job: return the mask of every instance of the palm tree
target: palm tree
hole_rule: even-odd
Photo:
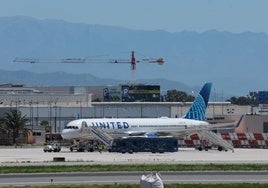
[[[41,121],[40,125],[44,127],[45,129],[46,134],[47,133],[51,133],[51,126],[49,125],[49,121],[48,120],[45,120]]]
[[[6,126],[2,121],[2,119],[0,119],[0,136],[5,135],[8,133]]]
[[[16,139],[22,134],[27,137],[32,130],[26,128],[26,124],[28,121],[29,120],[25,117],[27,116],[22,116],[20,111],[16,110],[10,110],[10,111],[5,113],[3,118],[0,121],[2,126],[3,124],[10,135],[11,133],[12,137],[13,144],[16,144]]]
[[[0,119],[0,133],[4,134],[5,132],[6,134],[6,126],[2,121],[2,119]]]

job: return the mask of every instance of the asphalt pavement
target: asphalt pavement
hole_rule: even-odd
[[[60,159],[61,163],[65,163],[68,164],[73,163],[77,164],[81,163],[86,164],[121,164],[154,163],[268,163],[268,149],[235,149],[234,152],[230,151],[225,152],[225,151],[212,150],[206,151],[199,151],[192,148],[180,148],[178,152],[170,153],[135,153],[131,154],[127,153],[124,154],[120,153],[111,153],[107,151],[101,152],[102,153],[96,151],[92,152],[70,152],[69,148],[63,147],[61,152],[44,152],[42,147],[24,147],[20,148],[8,147],[0,147],[0,165],[12,165],[49,164],[58,164],[57,159]]]

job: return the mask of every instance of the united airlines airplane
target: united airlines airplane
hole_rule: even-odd
[[[196,133],[200,134],[217,144],[229,149],[234,149],[230,145],[214,133],[210,132],[213,130],[224,127],[233,125],[229,123],[227,124],[224,123],[212,125],[205,121],[205,115],[208,102],[211,90],[212,83],[206,83],[201,90],[188,111],[184,117],[178,118],[110,118],[88,119],[79,119],[69,122],[62,131],[61,136],[65,139],[76,139],[76,140],[89,138],[93,134],[98,137],[101,137],[100,133],[111,134],[120,134],[132,136],[144,136],[151,137],[167,135],[176,136],[184,136]],[[242,116],[238,123],[239,124],[241,122]]]

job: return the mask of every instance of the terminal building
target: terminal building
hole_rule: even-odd
[[[130,118],[169,117],[182,117],[187,111],[192,103],[190,102],[161,102],[160,90],[160,86],[154,85],[129,85],[92,87],[88,86],[70,87],[65,86],[59,87],[27,87],[23,85],[6,84],[0,86],[0,116],[11,109],[19,109],[29,120],[29,125],[39,137],[35,137],[35,142],[42,142],[45,134],[45,128],[41,126],[41,121],[48,121],[51,127],[52,133],[59,134],[66,124],[70,121],[79,118]],[[268,133],[268,107],[263,104],[259,107],[243,106],[234,105],[229,102],[209,102],[207,110],[207,120],[212,123],[221,122],[230,122],[238,119],[242,115],[247,114],[243,120],[240,127],[235,130],[237,132],[253,132]]]

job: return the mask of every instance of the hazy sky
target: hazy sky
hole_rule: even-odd
[[[159,29],[173,32],[187,30],[202,32],[206,30],[216,29],[221,31],[242,32],[248,31],[268,33],[268,26],[267,22],[268,14],[268,0],[0,0],[0,17],[23,15],[41,19],[58,19],[73,22],[93,24],[110,25],[121,26],[132,29],[155,30]]]

